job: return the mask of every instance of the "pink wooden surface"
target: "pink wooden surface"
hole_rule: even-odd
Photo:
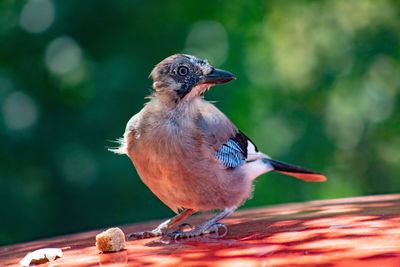
[[[149,266],[153,265],[174,266],[369,266],[400,266],[400,194],[306,202],[273,206],[257,209],[239,211],[222,221],[229,227],[229,234],[220,240],[211,235],[182,241],[162,243],[156,238],[128,242],[125,251],[108,254],[100,253],[95,246],[95,235],[104,229],[100,230],[26,243],[0,247],[0,266],[16,266],[27,252],[46,247],[72,247],[64,252],[63,258],[39,266]],[[126,233],[151,229],[159,222],[148,222],[120,227]],[[208,215],[191,217],[187,222],[194,224],[205,219]]]

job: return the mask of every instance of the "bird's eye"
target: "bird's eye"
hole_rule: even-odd
[[[184,76],[188,74],[189,70],[186,66],[180,66],[177,70],[177,71],[180,76]]]

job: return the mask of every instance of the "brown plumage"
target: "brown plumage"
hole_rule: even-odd
[[[213,231],[225,226],[217,224],[218,220],[231,213],[246,200],[250,197],[253,189],[252,182],[257,176],[268,171],[275,170],[306,180],[321,181],[327,179],[322,175],[290,165],[271,160],[268,156],[258,151],[254,144],[218,109],[202,97],[203,93],[213,85],[230,81],[235,78],[231,73],[213,68],[208,62],[187,55],[177,54],[167,58],[157,65],[151,73],[155,92],[150,96],[150,100],[140,112],[131,118],[127,126],[121,146],[113,152],[129,155],[141,179],[160,200],[177,213],[179,209],[186,209],[186,211],[149,232],[137,233],[132,235],[137,238],[160,235],[173,225],[194,212],[219,209],[223,212],[189,232],[173,232],[172,237],[195,236]]]

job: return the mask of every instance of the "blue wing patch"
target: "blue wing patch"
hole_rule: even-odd
[[[217,151],[216,156],[225,166],[231,168],[235,168],[240,166],[245,163],[244,156],[245,153],[239,144],[239,143],[234,140],[230,139],[229,140],[229,141],[221,146],[219,150]]]

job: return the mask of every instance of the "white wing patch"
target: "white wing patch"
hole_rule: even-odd
[[[249,140],[248,139],[247,146],[247,156],[246,161],[252,161],[263,158],[270,158],[269,156],[261,152],[257,152],[254,144]]]

